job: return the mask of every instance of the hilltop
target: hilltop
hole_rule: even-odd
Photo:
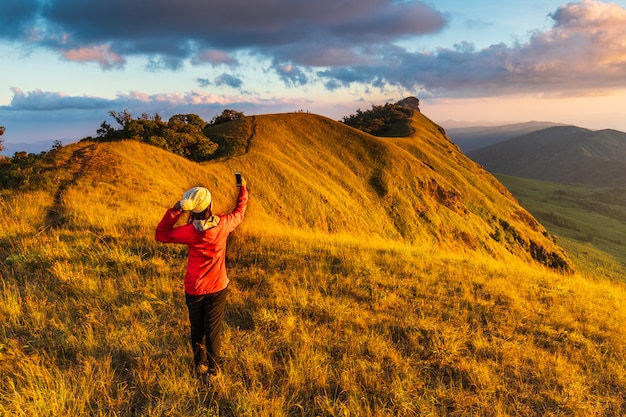
[[[424,114],[413,112],[409,137],[379,138],[324,117],[302,113],[250,116],[204,129],[219,147],[213,160],[198,163],[139,141],[81,142],[57,148],[46,155],[32,172],[20,166],[21,185],[1,191],[0,263],[0,319],[5,324],[0,345],[0,414],[15,415],[191,416],[446,415],[515,416],[624,414],[626,311],[622,301],[626,292],[622,284],[574,272],[570,260],[542,227],[493,176],[469,159]],[[233,171],[243,171],[249,185],[250,202],[245,221],[230,238],[228,257],[230,291],[225,321],[224,370],[208,387],[199,387],[191,371],[182,279],[186,248],[157,244],[153,238],[155,225],[165,211],[191,186],[204,185],[212,189],[216,211],[230,211],[236,198]]]
[[[561,183],[603,187],[608,186],[626,186],[626,133],[608,129],[597,131],[571,126],[557,126],[538,131],[467,153],[470,157],[491,172],[515,176]]]
[[[222,158],[232,164],[233,156],[251,178],[251,183],[263,183],[264,189],[257,213],[265,226],[271,221],[273,230],[285,228],[348,234],[361,238],[389,239],[440,247],[445,250],[478,251],[501,259],[513,254],[524,259],[536,261],[553,268],[567,270],[571,268],[566,256],[548,236],[544,228],[530,216],[493,177],[469,159],[442,133],[440,128],[419,112],[414,112],[411,121],[411,136],[403,138],[387,138],[375,137],[320,116],[301,114],[255,116],[212,128],[205,131],[216,143],[224,143],[223,132],[228,132],[227,141],[230,146]]]
[[[202,182],[219,194],[236,169],[245,172],[258,196],[251,204],[249,225],[260,230],[280,233],[293,230],[348,235],[358,239],[387,240],[438,247],[442,250],[483,253],[500,260],[513,256],[567,272],[573,268],[567,257],[538,222],[526,211],[496,179],[469,159],[443,134],[442,129],[417,111],[409,120],[411,135],[403,138],[376,137],[321,116],[301,113],[253,116],[205,128],[205,132],[219,147],[214,162],[198,164],[185,160],[167,163],[173,155],[131,141],[99,143],[85,141],[59,149],[47,156],[54,167],[42,177],[71,178],[60,185],[57,195],[71,191],[80,177],[96,177],[116,167],[121,171],[106,180],[127,176],[127,181],[144,183],[148,178],[172,178],[166,167],[184,164],[191,178],[205,178]],[[165,189],[151,188],[151,194],[174,197],[191,184],[179,175],[178,190],[172,193],[172,183]],[[133,155],[152,155],[150,164],[142,157],[143,170],[136,172],[128,169],[140,162],[132,160]],[[98,158],[106,159],[107,163],[97,163]]]

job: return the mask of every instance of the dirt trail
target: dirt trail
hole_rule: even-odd
[[[106,176],[111,174],[111,169],[114,165],[105,152],[95,144],[74,150],[62,169],[69,174],[64,178],[58,177],[59,184],[54,195],[53,204],[46,212],[44,230],[56,229],[63,226],[68,220],[65,206],[64,205],[64,193],[71,187],[76,185],[79,180],[91,176]]]
[[[256,134],[257,124],[256,118],[255,116],[251,116],[251,131],[250,135],[247,139],[246,144],[245,153],[249,153],[251,144],[253,138]]]
[[[53,204],[47,211],[45,218],[45,223],[44,230],[56,229],[60,227],[66,222],[65,209],[63,201],[63,196],[66,190],[72,185],[76,183],[82,172],[85,164],[84,155],[85,152],[82,148],[74,151],[65,168],[70,170],[71,174],[70,178],[64,179],[59,179],[59,184],[54,196]],[[78,167],[75,166],[76,162],[79,162]]]

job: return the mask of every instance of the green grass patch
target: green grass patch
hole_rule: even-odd
[[[559,237],[562,245],[577,249],[567,251],[573,256],[578,258],[577,264],[584,265],[590,256],[605,265],[606,261],[600,261],[603,256],[598,251],[607,255],[623,267],[610,267],[621,271],[622,277],[626,263],[626,188],[602,188],[568,185],[508,176],[498,174],[497,178],[507,187],[526,209],[530,211],[551,233]],[[566,240],[573,241],[567,245]]]

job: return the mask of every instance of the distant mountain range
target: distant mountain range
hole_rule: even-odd
[[[610,129],[595,131],[573,126],[554,126],[472,150],[466,151],[467,155],[491,172],[568,184],[577,184],[591,186],[626,186],[626,133]],[[453,140],[458,143],[454,136],[454,132],[449,132]]]
[[[528,122],[502,125],[498,126],[489,125],[462,127],[447,127],[443,124],[449,137],[458,145],[463,152],[467,153],[471,151],[537,131],[556,126],[563,126],[562,124],[550,122],[543,122],[532,121]]]
[[[9,156],[13,156],[17,152],[24,152],[37,154],[51,149],[55,141],[53,140],[44,140],[30,143],[24,142],[14,143],[10,142],[6,143],[6,141],[3,145],[5,149],[2,151],[0,151],[0,155]],[[63,144],[70,143],[74,141],[62,141]]]

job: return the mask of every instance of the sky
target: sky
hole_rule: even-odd
[[[548,0],[307,0],[1,0],[0,11],[0,126],[5,126],[4,145],[11,152],[11,143],[59,140],[64,143],[95,135],[102,121],[116,126],[109,112],[127,110],[134,116],[159,114],[164,120],[175,114],[197,113],[207,122],[227,108],[248,115],[306,111],[337,119],[410,96],[419,97],[421,112],[444,127],[540,121],[564,123],[592,129],[614,129],[626,131],[626,0],[614,1],[585,0],[569,2]]]

